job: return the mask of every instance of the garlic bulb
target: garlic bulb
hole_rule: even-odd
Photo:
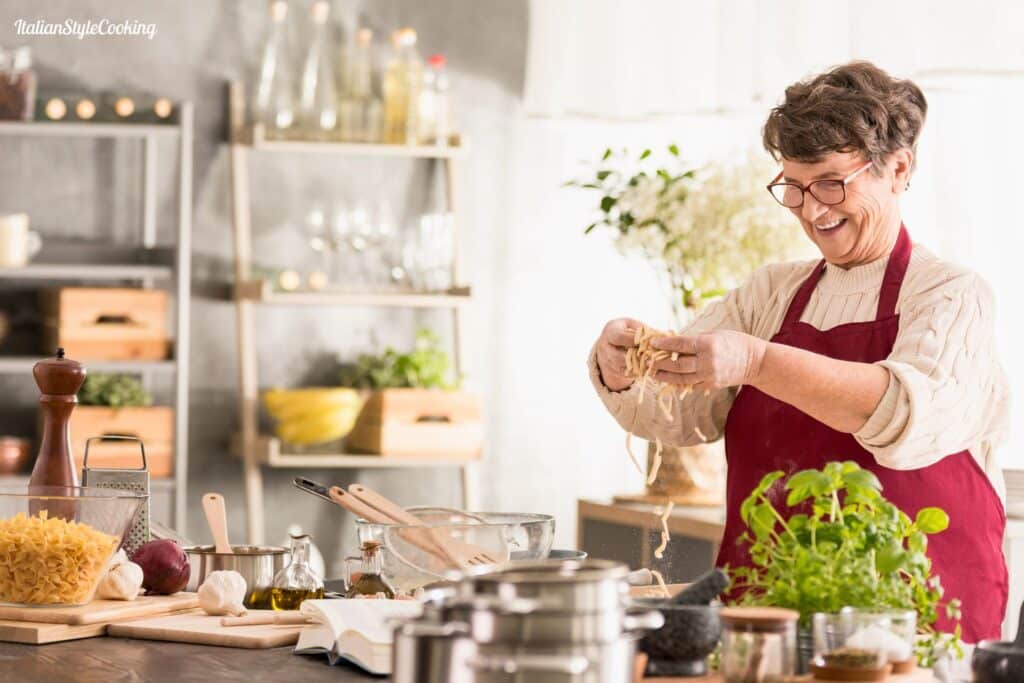
[[[247,589],[246,580],[237,572],[232,570],[211,572],[198,590],[199,605],[208,615],[223,615],[240,616],[245,615],[247,611],[243,604]]]
[[[143,572],[140,566],[128,560],[124,550],[119,550],[111,560],[106,573],[98,585],[96,594],[99,599],[133,600],[138,596],[143,582]]]

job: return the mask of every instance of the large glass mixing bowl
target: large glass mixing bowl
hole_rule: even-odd
[[[448,549],[459,551],[462,556],[485,557],[500,565],[511,560],[534,560],[546,558],[553,542],[555,519],[549,515],[526,513],[465,512],[445,507],[411,507],[406,510],[422,520],[423,526],[372,523],[362,519],[356,521],[359,542],[375,541],[381,544],[384,576],[400,591],[411,592],[420,586],[440,580],[457,567],[447,555],[430,550],[442,544]]]
[[[59,606],[83,605],[90,602],[111,558],[121,545],[145,496],[121,490],[93,487],[35,487],[0,488],[0,605]]]

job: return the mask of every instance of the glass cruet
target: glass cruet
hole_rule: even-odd
[[[380,543],[373,541],[366,541],[361,545],[361,557],[349,557],[344,560],[346,593],[345,598],[354,598],[360,596],[377,597],[380,593],[384,598],[394,599],[397,593],[383,575]],[[358,569],[352,570],[353,565],[357,565]]]
[[[324,595],[324,585],[322,580],[313,570],[309,563],[310,549],[310,536],[306,534],[291,537],[291,559],[288,565],[276,574],[273,580],[271,590],[271,608],[275,610],[297,610],[303,601],[310,599],[322,599]]]

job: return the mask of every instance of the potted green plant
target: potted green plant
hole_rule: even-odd
[[[741,284],[760,265],[796,257],[807,248],[797,221],[778,207],[764,187],[778,170],[766,156],[753,154],[696,167],[684,161],[677,146],[670,144],[661,156],[646,148],[637,156],[606,149],[588,178],[566,183],[598,194],[597,218],[585,228],[585,234],[601,228],[613,236],[616,248],[625,255],[640,255],[649,262],[660,278],[670,304],[676,330],[686,326],[706,303]],[[721,443],[685,448],[664,447],[665,456],[657,480],[648,485],[647,497],[702,504],[720,502],[724,496],[724,461]],[[648,469],[653,464],[653,452],[648,452]]]
[[[918,658],[928,666],[936,650],[949,647],[959,653],[959,625],[953,635],[939,634],[934,627],[940,608],[952,619],[959,619],[959,600],[946,598],[939,577],[931,575],[931,562],[925,553],[928,536],[946,530],[950,518],[941,508],[929,507],[919,510],[913,519],[884,498],[877,476],[850,461],[829,463],[821,470],[803,470],[787,478],[781,470],[766,475],[741,505],[740,514],[747,528],[740,541],[748,544],[752,566],[731,569],[732,589],[740,594],[738,602],[745,605],[768,605],[793,609],[801,613],[801,627],[806,629],[814,612],[835,613],[844,607],[915,609],[918,615]],[[802,656],[809,656],[809,637],[805,632]],[[785,501],[783,510],[773,501]]]
[[[148,466],[152,477],[166,477],[172,475],[173,431],[173,409],[168,406],[152,406],[153,399],[138,379],[130,375],[116,374],[89,373],[78,394],[78,404],[71,414],[70,427],[73,451],[80,467],[88,438],[109,435],[128,435],[138,437],[145,445]],[[89,465],[101,467],[139,467],[139,447],[129,443],[111,441],[95,444],[90,448]]]
[[[365,354],[360,356],[353,367],[343,369],[341,385],[368,390],[366,400],[345,443],[351,450],[384,455],[427,458],[439,456],[471,459],[479,456],[484,438],[479,398],[458,390],[458,381],[453,377],[449,356],[440,346],[437,336],[429,329],[419,329],[413,349],[407,352],[399,352],[389,346],[379,355]]]

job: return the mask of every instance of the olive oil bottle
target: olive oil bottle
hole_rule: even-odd
[[[303,601],[310,599],[322,599],[324,595],[324,584],[309,565],[310,537],[305,534],[291,537],[291,562],[275,576],[269,592],[269,607],[274,610],[297,610]]]
[[[379,595],[392,600],[397,596],[395,590],[383,576],[380,552],[380,544],[375,541],[365,541],[361,548],[362,552],[361,557],[346,558],[345,562],[346,584],[347,588],[345,598],[352,598],[362,596],[376,597]],[[353,571],[349,569],[351,563],[359,562],[359,571]]]

